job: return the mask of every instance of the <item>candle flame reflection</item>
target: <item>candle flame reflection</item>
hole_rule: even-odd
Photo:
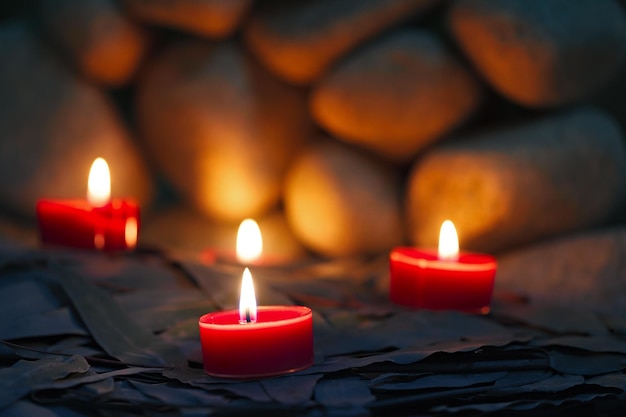
[[[96,233],[94,236],[94,247],[99,250],[101,250],[104,248],[105,244],[105,238],[103,234],[101,233]]]
[[[238,230],[236,246],[236,254],[237,258],[240,263],[247,264],[256,261],[261,256],[263,248],[262,237],[258,224],[253,219],[245,219],[240,225]]]
[[[132,249],[136,246],[138,238],[138,225],[136,217],[131,217],[127,219],[125,226],[125,240],[127,249]]]
[[[257,309],[256,300],[252,278],[252,276],[248,268],[246,267],[242,275],[242,283],[239,307],[240,323],[244,324],[257,322]]]
[[[111,192],[110,171],[107,162],[102,158],[96,158],[91,167],[88,179],[88,186],[87,199],[90,205],[94,207],[102,207],[109,203]]]
[[[454,261],[458,260],[459,252],[458,234],[454,225],[451,220],[445,220],[441,226],[439,240],[438,255],[440,260],[450,261]]]

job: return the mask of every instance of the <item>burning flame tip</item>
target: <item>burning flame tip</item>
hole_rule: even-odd
[[[95,207],[102,207],[109,203],[110,200],[111,190],[110,171],[107,162],[103,158],[99,157],[93,161],[88,178],[88,186],[87,199],[90,204]]]
[[[438,254],[440,260],[457,261],[459,254],[459,244],[457,231],[452,221],[446,219],[442,224],[440,231]]]
[[[249,268],[246,267],[242,275],[242,282],[239,309],[240,323],[244,324],[256,322],[257,316],[257,309],[255,293],[251,274]]]

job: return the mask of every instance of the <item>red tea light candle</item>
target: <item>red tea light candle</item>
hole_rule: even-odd
[[[41,241],[45,244],[89,249],[108,250],[127,250],[135,248],[138,237],[140,213],[138,205],[130,199],[110,199],[111,189],[109,168],[105,160],[98,157],[93,163],[89,174],[87,199],[61,200],[51,200],[47,199],[38,201],[36,209]]]
[[[239,310],[233,310],[206,314],[199,319],[199,326],[204,368],[208,374],[219,377],[244,379],[266,377],[290,373],[307,368],[312,365],[314,356],[313,343],[312,311],[308,308],[299,306],[270,306],[257,308],[252,279],[249,269],[245,268],[242,278],[242,285]]]
[[[457,310],[485,314],[489,312],[497,264],[495,257],[486,254],[459,252],[458,237],[452,221],[445,221],[441,227],[438,250],[420,249],[409,247],[401,247],[393,249],[390,255],[390,297],[393,302],[410,307],[437,310]]]

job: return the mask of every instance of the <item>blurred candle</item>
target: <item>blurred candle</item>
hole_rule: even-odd
[[[390,297],[395,303],[409,307],[439,310],[445,309],[466,311],[485,314],[489,312],[496,270],[496,259],[490,255],[477,253],[459,252],[458,236],[452,221],[445,221],[440,229],[439,246],[438,250],[407,247],[394,248],[390,255]]]
[[[229,267],[252,266],[256,268],[271,268],[288,263],[292,260],[288,255],[281,253],[269,254],[263,251],[264,245],[260,225],[254,220],[249,218],[242,221],[239,226],[236,233],[236,251],[233,251],[232,247],[226,249],[214,247],[210,247],[202,250],[200,257],[203,263],[210,265],[220,264]],[[271,231],[275,232],[275,228]]]
[[[236,256],[238,261],[242,264],[253,264],[260,259],[263,251],[263,244],[261,232],[257,222],[251,219],[245,219],[240,225],[238,230],[236,244]]]
[[[43,199],[37,202],[36,209],[41,241],[45,244],[89,249],[110,250],[126,250],[135,248],[138,239],[140,214],[138,205],[132,199],[111,199],[111,185],[109,168],[105,160],[98,157],[92,164],[88,179],[88,190],[86,199],[62,200]]]

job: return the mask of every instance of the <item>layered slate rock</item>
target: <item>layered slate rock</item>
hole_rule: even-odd
[[[311,123],[307,113],[305,96],[302,92],[279,82],[253,61],[234,42],[214,45],[194,40],[186,40],[170,45],[153,63],[138,86],[137,111],[145,145],[157,165],[182,196],[194,207],[215,220],[238,221],[246,217],[261,215],[276,205],[280,197],[284,172],[293,153],[310,133]]]
[[[145,52],[147,41],[145,32],[124,15],[113,0],[42,0],[40,4],[41,19],[45,29],[55,44],[83,75],[92,80],[106,85],[117,86],[124,84],[132,77]]]
[[[596,110],[587,108],[567,112],[525,124],[469,136],[434,149],[417,162],[412,168],[407,189],[406,204],[411,239],[415,244],[436,246],[439,228],[444,219],[450,219],[456,224],[462,248],[497,252],[506,248],[561,233],[585,228],[603,222],[623,206],[626,189],[626,163],[623,137],[616,124],[608,115]]]
[[[122,0],[122,3],[131,14],[139,19],[149,23],[176,29],[200,36],[214,38],[222,38],[230,36],[236,29],[249,10],[253,0],[156,0]]]
[[[475,66],[493,88],[509,99],[525,106],[540,108],[563,105],[583,99],[593,93],[615,75],[626,55],[626,19],[620,6],[612,0],[559,0],[530,2],[523,0],[458,0],[450,10],[449,21],[453,36]]]
[[[245,28],[244,34],[249,46],[266,66],[274,72],[292,83],[307,84],[320,77],[325,70],[339,57],[355,46],[389,28],[418,14],[437,2],[437,0],[307,0],[301,1],[277,0],[264,2]]]
[[[297,238],[310,249],[327,256],[341,256],[378,253],[402,242],[402,229],[400,215],[400,185],[397,177],[391,168],[367,155],[338,142],[320,138],[296,158],[287,175],[284,199],[285,210],[288,222]]]
[[[0,204],[6,209],[22,215],[34,215],[36,201],[43,197],[66,198],[83,198],[86,194],[88,172],[95,157],[104,157],[108,162],[111,170],[112,192],[114,196],[134,197],[144,204],[150,197],[152,189],[149,174],[144,163],[114,108],[102,92],[75,75],[73,71],[64,65],[48,46],[41,41],[30,27],[20,21],[0,27],[0,49],[5,56],[0,62],[0,118]]]
[[[371,45],[362,48],[342,61],[320,80],[313,92],[311,100],[312,114],[317,122],[336,136],[348,142],[368,148],[394,160],[406,161],[411,158],[421,149],[461,123],[477,108],[480,100],[480,91],[478,85],[462,66],[448,53],[440,40],[426,31],[405,30],[385,37]]]
[[[532,301],[579,308],[591,308],[597,311],[623,316],[626,312],[626,265],[623,261],[626,257],[626,227],[585,232],[531,245],[503,255],[498,259],[499,263],[496,282],[496,289],[511,291],[528,296]]]

